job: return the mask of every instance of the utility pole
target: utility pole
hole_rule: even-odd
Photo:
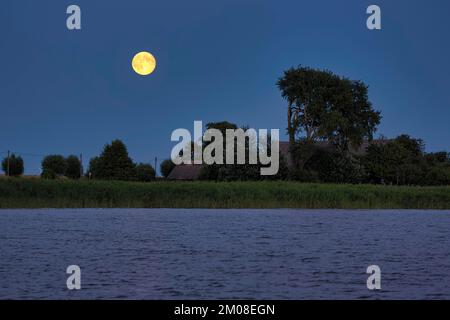
[[[155,176],[157,176],[157,157],[155,157],[155,167],[154,168],[155,172]]]
[[[8,149],[7,154],[7,175],[9,178],[10,174],[10,152]]]

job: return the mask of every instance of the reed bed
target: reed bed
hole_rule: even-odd
[[[341,209],[450,209],[450,186],[436,187],[364,185],[312,184],[286,181],[224,182],[193,182],[159,181],[144,183],[137,182],[72,180],[48,180],[24,178],[0,178],[0,208],[299,208],[322,209],[326,208]]]

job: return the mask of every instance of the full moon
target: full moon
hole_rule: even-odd
[[[155,70],[156,66],[156,60],[154,56],[150,53],[148,52],[138,52],[134,57],[132,61],[132,67],[137,74],[144,76],[146,76],[150,74]]]

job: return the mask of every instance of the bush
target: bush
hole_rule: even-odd
[[[57,175],[64,175],[66,171],[67,165],[66,159],[63,156],[59,155],[49,155],[44,158],[42,162],[42,171],[52,171]]]
[[[137,181],[145,182],[149,182],[150,181],[155,180],[155,176],[156,174],[154,168],[149,164],[145,164],[141,163],[136,166],[136,177]]]
[[[317,176],[321,182],[336,183],[361,183],[364,178],[364,170],[359,159],[349,154],[343,154],[337,151],[331,151],[320,149],[318,149],[306,163],[305,166],[305,171],[311,172],[311,177]]]
[[[8,161],[8,157],[5,157],[2,162],[2,170],[4,171],[5,175],[8,175],[8,164],[9,166],[9,176],[19,176],[23,174],[24,170],[24,166],[23,159],[19,156],[15,156],[15,154],[11,154]]]
[[[450,166],[435,166],[430,169],[426,175],[425,179],[425,183],[428,185],[432,185],[436,186],[443,185],[450,185]]]
[[[228,181],[245,181],[268,180],[288,180],[289,172],[286,161],[282,155],[280,155],[279,162],[279,169],[277,174],[269,176],[265,176],[261,175],[261,168],[265,167],[260,164],[240,164],[228,165],[224,164],[220,165],[215,164],[211,165],[204,165],[201,170],[199,176],[199,180]]]
[[[295,169],[291,171],[290,170],[289,176],[290,180],[295,180],[295,181],[312,183],[313,182],[320,182],[319,175],[316,171],[309,170]]]
[[[41,174],[41,177],[42,179],[53,180],[57,178],[57,174],[51,169],[44,169]]]
[[[160,166],[161,173],[163,176],[163,177],[167,178],[170,174],[173,169],[176,165],[173,163],[171,159],[167,159],[163,161]]]

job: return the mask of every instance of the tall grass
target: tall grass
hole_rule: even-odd
[[[0,208],[166,208],[343,208],[353,209],[362,208],[372,209],[379,208],[420,209],[450,209],[450,187],[409,187],[362,185],[308,184],[282,181],[278,182],[169,182],[163,181],[148,183],[109,181],[80,181],[13,178],[9,179],[0,179]]]

